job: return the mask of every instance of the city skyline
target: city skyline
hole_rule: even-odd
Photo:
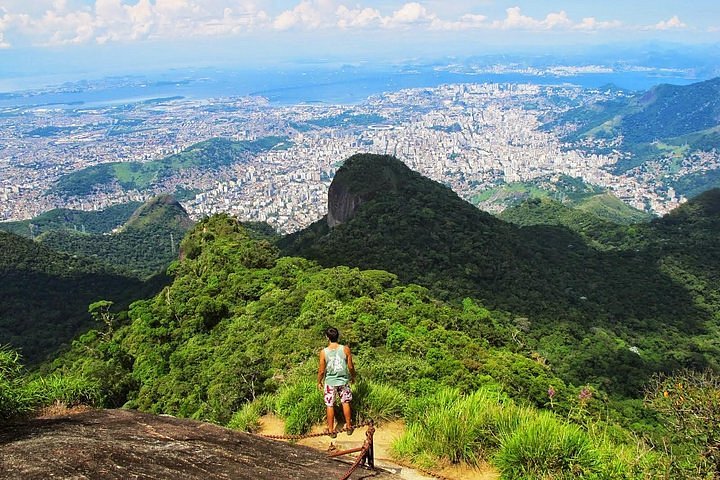
[[[552,51],[624,44],[714,45],[720,41],[720,4],[706,0],[681,5],[674,1],[609,2],[573,1],[477,1],[317,0],[41,0],[32,1],[1,0],[0,11],[0,79],[60,75],[59,80],[82,79],[91,76],[167,68],[225,66],[276,65],[285,62],[346,62],[399,61],[520,51]]]

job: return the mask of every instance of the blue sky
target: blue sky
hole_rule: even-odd
[[[572,0],[568,1],[538,0],[497,1],[493,0],[247,0],[0,0],[0,70],[0,77],[38,68],[52,74],[53,69],[91,68],[93,64],[175,66],[203,63],[256,63],[330,58],[345,61],[384,59],[395,61],[418,57],[465,56],[533,47],[601,45],[617,43],[666,42],[678,44],[720,44],[720,0],[671,1],[667,0]]]

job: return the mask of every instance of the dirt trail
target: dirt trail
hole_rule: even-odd
[[[405,466],[399,465],[391,458],[391,445],[406,430],[403,422],[397,421],[388,423],[384,423],[377,428],[374,435],[374,443],[376,464],[380,467],[393,473],[406,480],[425,480],[436,478]],[[327,452],[331,444],[340,451],[361,446],[365,438],[366,427],[357,429],[353,435],[349,436],[345,433],[340,433],[335,440],[328,437],[314,437],[297,441],[298,444]],[[489,466],[474,468],[458,466],[449,466],[436,472],[445,478],[455,480],[497,480],[501,477]],[[261,434],[270,435],[282,435],[284,431],[284,421],[273,415],[266,415],[261,418]],[[311,433],[319,433],[324,430],[324,426],[319,425],[312,428]]]

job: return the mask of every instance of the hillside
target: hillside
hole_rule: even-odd
[[[532,198],[503,211],[498,218],[522,227],[541,226],[558,226],[563,227],[579,235],[593,248],[599,250],[636,250],[646,245],[649,239],[650,223],[642,212],[628,212],[621,206],[622,202],[614,197],[604,195],[591,198],[574,206],[559,202],[546,198]],[[631,222],[633,218],[637,219],[635,225]]]
[[[141,206],[142,202],[131,202],[123,204],[111,206],[101,211],[86,211],[66,209],[53,209],[29,220],[8,222],[0,222],[0,230],[32,238],[51,231],[62,230],[70,230],[97,234],[108,233],[125,223],[136,209]]]
[[[182,206],[171,195],[162,195],[154,198],[137,208],[117,232],[110,234],[89,234],[71,230],[62,230],[50,231],[41,235],[37,239],[44,245],[61,252],[91,258],[101,262],[121,268],[142,278],[164,272],[167,265],[179,256],[179,244],[186,231],[194,224]]]
[[[532,199],[505,211],[500,217],[521,226],[542,225],[561,225],[580,235],[595,248],[602,250],[645,251],[657,262],[664,274],[686,288],[693,298],[696,305],[702,305],[707,312],[720,312],[718,281],[720,251],[716,233],[720,230],[720,189],[713,189],[705,192],[674,210],[664,217],[633,225],[622,225],[606,221],[580,208],[571,208],[549,200]]]
[[[720,125],[720,77],[684,86],[661,84],[644,93],[611,102],[579,107],[568,112],[559,121],[564,122],[573,121],[577,126],[573,136],[600,136],[609,138],[613,136],[622,135],[628,144],[647,144],[657,141],[670,141],[676,138],[691,140],[690,145],[705,148],[718,146],[711,140],[718,137],[710,131]]]
[[[664,84],[658,85],[636,100],[639,111],[625,114],[619,127],[628,141],[644,143],[678,137],[708,130],[720,125],[720,77],[686,86],[679,86]],[[697,143],[703,140],[699,138],[692,143]]]
[[[50,192],[62,196],[83,196],[91,194],[97,189],[101,189],[116,184],[126,190],[144,191],[157,184],[185,170],[193,169],[202,170],[211,170],[243,161],[250,155],[276,148],[287,148],[292,144],[282,137],[268,137],[250,141],[236,141],[220,138],[215,138],[195,144],[181,152],[162,159],[146,162],[111,162],[85,168],[62,176],[50,190]]]
[[[112,300],[119,306],[127,305],[130,301],[151,294],[157,287],[157,279],[145,283],[103,263],[58,252],[31,240],[5,232],[0,232],[0,249],[3,253],[0,259],[0,274],[4,280],[0,284],[0,336],[3,344],[8,344],[20,350],[27,362],[33,364],[43,360],[77,335],[86,331],[95,325],[88,312],[88,305],[100,299]]]
[[[667,348],[681,350],[709,333],[707,323],[715,312],[713,307],[697,303],[695,294],[679,276],[686,270],[670,260],[669,251],[656,248],[666,242],[661,238],[644,247],[631,226],[624,231],[599,218],[544,201],[538,202],[564,212],[554,225],[535,224],[521,228],[504,222],[474,208],[444,186],[424,178],[394,158],[369,155],[353,155],[337,173],[329,192],[329,216],[279,243],[285,253],[315,259],[325,266],[346,265],[367,269],[383,269],[397,274],[401,281],[417,283],[446,299],[478,298],[491,307],[510,311],[519,316],[518,328],[529,331],[535,346],[552,362],[556,363],[567,381],[579,382],[591,375],[611,391],[633,394],[652,371],[673,369],[687,361],[667,353]],[[691,361],[700,365],[716,364],[715,347]],[[584,353],[571,362],[566,358],[567,351],[582,348]],[[562,225],[588,220],[583,232]],[[339,224],[333,217],[335,211],[350,212]],[[589,338],[595,338],[596,343],[582,347]],[[643,355],[632,354],[630,347],[637,348]],[[333,192],[343,192],[334,199]]]
[[[601,187],[586,183],[582,179],[563,175],[548,175],[524,182],[515,182],[501,185],[486,190],[471,199],[471,203],[476,205],[482,210],[497,212],[513,207],[529,199],[551,199],[570,207],[574,207],[588,212],[600,218],[616,223],[627,224],[648,221],[652,218],[652,214],[638,210],[626,204]]]
[[[565,136],[565,140],[576,143],[580,148],[587,148],[587,141],[600,140],[593,150],[599,153],[610,153],[614,148],[628,153],[619,160],[615,168],[618,174],[651,162],[656,179],[673,188],[679,193],[688,197],[694,196],[710,188],[719,187],[716,163],[702,153],[720,150],[720,77],[709,80],[684,86],[661,84],[646,92],[618,100],[573,108],[549,124],[545,128],[561,127],[564,131],[571,130]]]

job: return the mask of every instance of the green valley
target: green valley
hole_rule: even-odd
[[[35,364],[46,359],[48,355],[69,344],[75,336],[96,326],[88,312],[88,304],[101,299],[112,299],[119,307],[126,306],[132,301],[155,292],[159,285],[158,278],[144,283],[119,268],[114,268],[98,261],[60,253],[31,240],[5,232],[0,232],[0,243],[3,253],[0,268],[3,280],[0,284],[0,336],[4,345],[9,344],[19,350],[27,362]]]
[[[115,303],[114,311],[127,307],[132,301],[154,293],[167,281],[165,269],[179,254],[179,245],[185,233],[193,224],[180,204],[170,196],[163,195],[141,205],[129,216],[125,205],[100,212],[55,211],[34,219],[42,233],[33,240],[1,231],[2,249],[5,253],[1,267],[5,281],[0,286],[0,336],[3,342],[19,350],[28,363],[35,364],[69,343],[74,337],[96,325],[88,312],[88,304],[104,298]],[[88,230],[117,229],[118,222],[123,225],[114,233],[85,233],[67,227],[77,221],[87,222]]]

